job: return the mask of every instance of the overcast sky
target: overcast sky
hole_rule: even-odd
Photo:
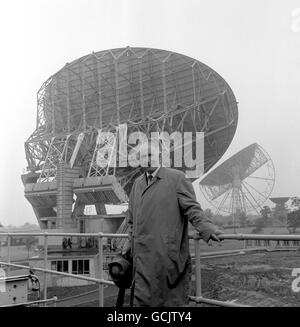
[[[208,65],[219,73],[231,86],[239,103],[239,117],[238,128],[233,141],[222,161],[249,144],[257,142],[267,151],[273,160],[276,170],[276,183],[272,196],[300,196],[300,82],[300,1],[286,0],[277,1],[257,0],[248,1],[232,0],[223,1],[209,0],[150,0],[15,0],[1,1],[0,14],[1,69],[0,74],[1,106],[1,120],[0,139],[1,145],[0,178],[0,223],[18,225],[26,222],[37,223],[31,207],[24,197],[24,191],[20,176],[26,165],[24,143],[35,128],[36,106],[36,93],[45,80],[62,67],[65,63],[92,52],[118,47],[135,46],[159,48],[173,51],[190,56]]]

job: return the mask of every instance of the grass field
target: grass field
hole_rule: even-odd
[[[223,301],[231,301],[235,300],[235,302],[252,306],[300,306],[300,293],[295,292],[292,288],[292,284],[296,277],[291,276],[293,268],[300,268],[300,251],[285,251],[267,252],[263,251],[239,256],[209,259],[202,260],[202,282],[203,294],[205,297],[212,298]]]

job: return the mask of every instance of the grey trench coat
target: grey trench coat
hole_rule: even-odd
[[[188,221],[192,224],[204,240],[208,241],[211,234],[216,232],[216,228],[205,216],[196,198],[192,184],[181,171],[169,168],[161,167],[158,171],[151,184],[147,185],[145,174],[137,178],[132,188],[129,199],[129,242],[126,247],[130,246],[133,259],[133,278],[135,282],[133,306],[182,306],[188,304],[189,288],[191,273],[191,259],[189,250],[188,231]]]

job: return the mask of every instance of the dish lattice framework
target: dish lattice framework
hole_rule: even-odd
[[[120,125],[126,124],[128,132],[141,131],[148,135],[154,131],[166,131],[170,133],[176,131],[205,132],[205,150],[204,171],[207,172],[222,156],[230,144],[236,129],[238,117],[237,102],[231,89],[221,76],[205,64],[186,56],[169,51],[145,48],[126,48],[101,51],[85,56],[67,64],[43,84],[37,95],[37,107],[36,128],[25,144],[25,148],[29,171],[41,173],[38,182],[50,181],[56,178],[58,163],[62,161],[72,165],[81,167],[83,177],[103,176],[111,174],[117,176],[123,187],[129,186],[139,173],[138,169],[108,167],[104,169],[99,168],[96,161],[96,154],[100,145],[96,143],[100,131],[110,131],[117,134]]]

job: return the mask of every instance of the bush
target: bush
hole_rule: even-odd
[[[255,226],[252,231],[252,233],[258,233],[262,231],[263,231],[263,229],[265,226],[265,220],[262,218],[257,218],[254,223],[254,227]]]

